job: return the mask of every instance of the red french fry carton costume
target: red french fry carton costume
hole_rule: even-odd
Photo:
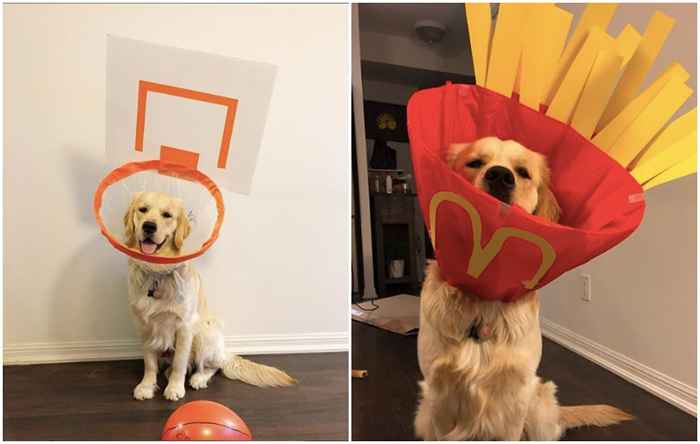
[[[626,169],[569,126],[520,104],[517,97],[509,98],[475,85],[448,84],[441,87],[417,91],[408,102],[408,126],[412,158],[420,205],[443,278],[451,285],[486,300],[514,301],[531,291],[547,284],[565,272],[598,256],[627,238],[641,223],[645,208],[644,195],[641,187]],[[471,142],[486,136],[494,136],[504,140],[512,139],[530,149],[545,155],[552,173],[551,187],[562,209],[561,220],[557,224],[529,214],[516,205],[509,206],[480,190],[450,168],[444,160],[449,144]]]

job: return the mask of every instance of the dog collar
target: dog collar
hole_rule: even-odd
[[[159,299],[159,295],[157,292],[161,280],[173,275],[175,272],[184,268],[186,263],[164,270],[155,270],[141,266],[140,264],[136,263],[137,268],[141,269],[141,272],[145,273],[149,282],[145,287],[147,288],[146,294],[148,298]]]
[[[156,298],[155,293],[157,290],[159,285],[159,281],[156,279],[154,279],[151,284],[148,290],[147,295],[147,296],[152,298]]]
[[[477,317],[472,323],[467,331],[466,330],[465,338],[479,342],[480,341],[484,341],[490,339],[492,332],[491,326],[487,323],[483,323],[481,319]]]
[[[187,263],[186,261],[175,266],[169,266],[149,265],[141,263],[136,260],[132,260],[132,263],[143,273],[149,276],[156,276],[161,279],[172,275],[176,271],[182,270],[186,267]]]

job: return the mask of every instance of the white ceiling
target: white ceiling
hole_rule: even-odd
[[[443,4],[439,3],[425,4],[359,4],[359,26],[361,31],[368,31],[389,34],[407,36],[415,35],[414,25],[417,21],[426,19],[438,21],[447,27],[447,32],[441,45],[456,46],[465,46],[467,41],[466,24],[464,5],[460,3]]]

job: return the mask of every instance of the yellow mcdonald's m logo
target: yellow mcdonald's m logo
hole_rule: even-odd
[[[527,231],[510,227],[504,227],[497,229],[482,249],[482,222],[479,214],[473,205],[463,197],[454,193],[442,191],[437,193],[432,197],[429,207],[430,236],[434,247],[436,246],[436,221],[438,207],[444,202],[452,202],[465,210],[471,221],[473,236],[473,249],[468,263],[467,274],[474,278],[478,278],[502,248],[505,241],[510,237],[520,238],[533,244],[539,248],[542,254],[539,268],[531,279],[523,282],[526,289],[533,289],[551,267],[556,257],[553,247],[541,237]]]

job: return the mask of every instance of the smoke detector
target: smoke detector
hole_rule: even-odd
[[[446,26],[439,22],[432,20],[420,20],[415,23],[414,28],[419,39],[429,44],[439,43],[443,38],[447,31]]]

